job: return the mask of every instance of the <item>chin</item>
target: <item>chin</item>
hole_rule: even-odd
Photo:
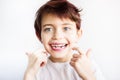
[[[51,54],[52,57],[57,58],[65,58],[67,56],[64,54],[52,54],[54,55]]]

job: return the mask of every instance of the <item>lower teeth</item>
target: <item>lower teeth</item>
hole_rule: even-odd
[[[52,48],[64,48],[64,46],[55,46]]]

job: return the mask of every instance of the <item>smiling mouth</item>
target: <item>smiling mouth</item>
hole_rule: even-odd
[[[68,44],[62,43],[54,43],[50,44],[51,48],[56,51],[60,51],[66,48]]]

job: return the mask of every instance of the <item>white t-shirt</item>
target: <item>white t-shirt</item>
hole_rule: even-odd
[[[69,63],[69,62],[60,63],[60,62],[53,63],[49,58],[48,61],[46,65],[46,66],[43,67],[39,69],[39,70],[35,78],[35,80],[82,80],[78,75],[76,71],[74,69]],[[95,63],[93,61],[93,69],[95,72],[96,80],[105,80],[103,76],[102,75],[102,74],[98,68],[97,67]]]

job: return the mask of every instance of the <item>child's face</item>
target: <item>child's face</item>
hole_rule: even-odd
[[[76,25],[77,24],[69,19],[61,19],[58,17],[54,15],[48,14],[49,15],[45,15],[43,18],[41,23],[42,23],[41,39],[42,43],[47,51],[49,54],[50,52],[51,58],[56,59],[66,60],[72,55],[71,50],[72,52],[73,45],[75,45],[81,35],[81,30],[77,30]]]

